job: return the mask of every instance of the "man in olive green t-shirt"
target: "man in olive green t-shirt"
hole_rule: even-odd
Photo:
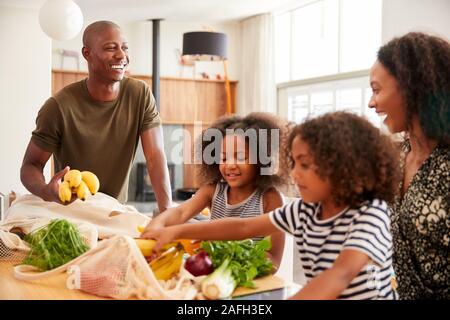
[[[21,170],[21,180],[25,187],[32,193],[47,201],[59,202],[58,189],[60,180],[69,169],[87,170],[96,174],[100,181],[100,191],[125,202],[127,194],[129,173],[140,138],[147,163],[148,172],[155,192],[159,210],[163,211],[171,206],[171,191],[166,159],[164,152],[160,117],[155,104],[155,100],[149,88],[143,81],[124,77],[124,71],[129,62],[128,45],[121,33],[120,27],[110,21],[98,21],[88,26],[84,31],[82,53],[88,64],[89,73],[88,78],[67,86],[46,101],[40,110],[36,120],[36,126],[25,154]],[[52,154],[55,161],[55,174],[47,185],[43,175],[43,168]]]

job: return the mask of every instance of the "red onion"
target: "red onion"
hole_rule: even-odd
[[[207,275],[213,272],[214,270],[212,262],[208,256],[206,251],[200,251],[200,252],[196,254],[191,256],[186,260],[185,265],[185,269],[195,276]]]

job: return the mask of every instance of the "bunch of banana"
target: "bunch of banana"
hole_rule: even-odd
[[[156,242],[155,240],[149,239],[134,239],[137,245],[144,256],[144,257],[148,257],[152,255],[154,246],[155,246]]]
[[[153,252],[154,254],[153,249],[156,243],[156,240],[150,239],[134,239],[141,252],[144,256],[144,257],[148,257],[152,256]],[[179,247],[179,243],[177,242],[172,242],[167,244],[162,247],[161,252],[163,252],[168,250],[173,247]]]
[[[175,276],[179,273],[183,260],[183,256],[185,252],[184,249],[180,248],[179,246],[175,246],[168,250],[162,255],[156,259],[150,262],[150,266],[155,276],[159,280],[168,280]]]
[[[201,242],[199,241],[188,239],[179,239],[175,241],[178,242],[182,245],[184,250],[190,255],[194,255],[198,250],[200,248]],[[143,233],[145,229],[145,226],[137,226],[137,230],[139,233]],[[147,243],[144,247],[146,246],[150,246],[152,247],[148,250],[152,251],[154,244]],[[144,239],[134,239],[142,241]],[[149,241],[155,241],[153,240],[146,240]],[[145,253],[144,256],[148,256]],[[140,247],[142,252],[142,247]],[[170,243],[169,246],[171,245]]]
[[[183,258],[185,251],[181,243],[177,241],[169,243],[163,246],[161,250],[162,253],[156,258],[152,260],[149,264],[157,279],[162,280],[167,280],[178,274],[182,264]],[[157,241],[150,239],[134,239],[137,245],[144,256],[145,257],[149,257],[154,254],[153,249]]]
[[[95,174],[91,172],[87,171],[80,172],[79,170],[71,170],[66,173],[62,182],[59,187],[59,197],[62,203],[71,202],[72,194],[76,194],[79,199],[84,200],[91,194],[95,194],[99,189],[100,184],[99,180]]]

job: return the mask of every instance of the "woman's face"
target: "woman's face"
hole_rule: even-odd
[[[294,166],[291,172],[291,176],[294,180],[296,186],[302,198],[305,202],[316,203],[329,200],[331,193],[331,186],[329,182],[321,178],[317,173],[317,166],[315,165],[313,157],[310,152],[308,144],[302,140],[300,136],[298,136],[293,139],[291,147],[291,152],[294,164]]]
[[[370,71],[370,83],[372,90],[372,96],[369,102],[369,108],[374,108],[378,115],[386,117],[383,122],[387,127],[391,133],[395,133],[407,131],[406,108],[406,104],[402,95],[398,87],[398,82],[379,61],[376,61]]]
[[[223,177],[230,187],[242,187],[253,186],[254,184],[257,173],[257,164],[250,164],[250,155],[248,143],[246,143],[243,137],[236,135],[226,135],[223,140],[221,154],[221,160],[219,165],[219,169]]]

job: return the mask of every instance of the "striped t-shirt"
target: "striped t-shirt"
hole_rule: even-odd
[[[210,218],[212,220],[231,217],[249,218],[264,214],[263,199],[264,191],[258,188],[246,199],[236,204],[228,204],[228,197],[227,195],[229,187],[227,183],[221,182],[217,183],[215,192],[212,199]],[[258,241],[264,238],[263,237],[255,237],[251,240]]]
[[[351,282],[338,298],[343,299],[395,299],[395,294],[391,286],[391,278],[393,274],[392,261],[392,240],[390,230],[390,222],[387,204],[383,201],[377,200],[367,201],[358,208],[354,209],[347,208],[337,215],[329,219],[319,220],[317,216],[320,211],[320,204],[305,203],[299,198],[290,203],[269,213],[272,223],[282,230],[294,236],[307,281],[311,280],[324,271],[331,268],[341,252],[345,249],[357,250],[367,255],[371,260]]]
[[[264,192],[260,189],[256,189],[248,198],[236,204],[228,204],[228,197],[227,195],[229,187],[227,183],[218,182],[212,199],[210,216],[212,220],[230,217],[239,217],[244,218],[258,216],[264,213],[263,202],[263,196]]]

